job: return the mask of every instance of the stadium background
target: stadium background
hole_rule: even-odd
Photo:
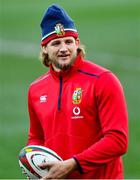
[[[125,174],[125,178],[140,178],[140,113],[140,94],[139,96],[140,88],[140,4],[140,0],[55,0],[57,1],[49,0],[11,0],[0,0],[0,178],[3,179],[17,179],[24,178],[18,166],[18,154],[21,148],[25,146],[27,137],[28,125],[27,98],[27,92],[30,83],[47,70],[39,61],[38,56],[40,49],[40,21],[45,10],[50,4],[55,2],[60,4],[65,8],[75,21],[82,43],[86,45],[87,58],[113,71],[120,79],[124,87],[128,106],[129,116],[129,146],[128,153],[124,156]]]

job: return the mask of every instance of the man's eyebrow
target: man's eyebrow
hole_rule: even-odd
[[[50,43],[52,44],[61,42],[60,41],[60,40],[56,40],[52,42]]]

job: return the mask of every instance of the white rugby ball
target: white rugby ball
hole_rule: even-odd
[[[40,164],[44,162],[57,161],[62,161],[61,157],[56,153],[52,150],[43,146],[31,145],[29,146],[27,146],[22,149],[19,154],[19,164],[21,168],[23,173],[26,174],[27,177],[29,177],[29,179],[37,179],[41,178],[45,176],[47,172],[47,169],[44,170],[39,167]]]

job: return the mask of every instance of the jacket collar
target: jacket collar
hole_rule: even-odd
[[[59,78],[62,77],[64,82],[66,80],[68,79],[68,78],[72,76],[76,71],[77,73],[77,71],[80,67],[82,64],[84,60],[81,56],[82,55],[78,54],[72,66],[67,70],[63,71],[63,70],[59,72],[54,71],[52,65],[50,65],[50,72],[53,78],[55,78],[57,80],[61,79]]]

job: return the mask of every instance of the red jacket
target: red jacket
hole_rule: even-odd
[[[110,179],[108,178],[116,179],[123,178],[123,170],[121,156],[127,151],[127,136],[128,132],[127,121],[127,112],[125,100],[122,87],[118,79],[108,70],[90,62],[83,60],[79,54],[74,64],[68,71],[57,73],[50,67],[50,71],[31,84],[28,96],[28,103],[30,118],[30,125],[28,143],[29,144],[43,145],[50,148],[60,155],[64,160],[73,157],[77,162],[80,169],[70,174],[69,178],[90,179]]]

